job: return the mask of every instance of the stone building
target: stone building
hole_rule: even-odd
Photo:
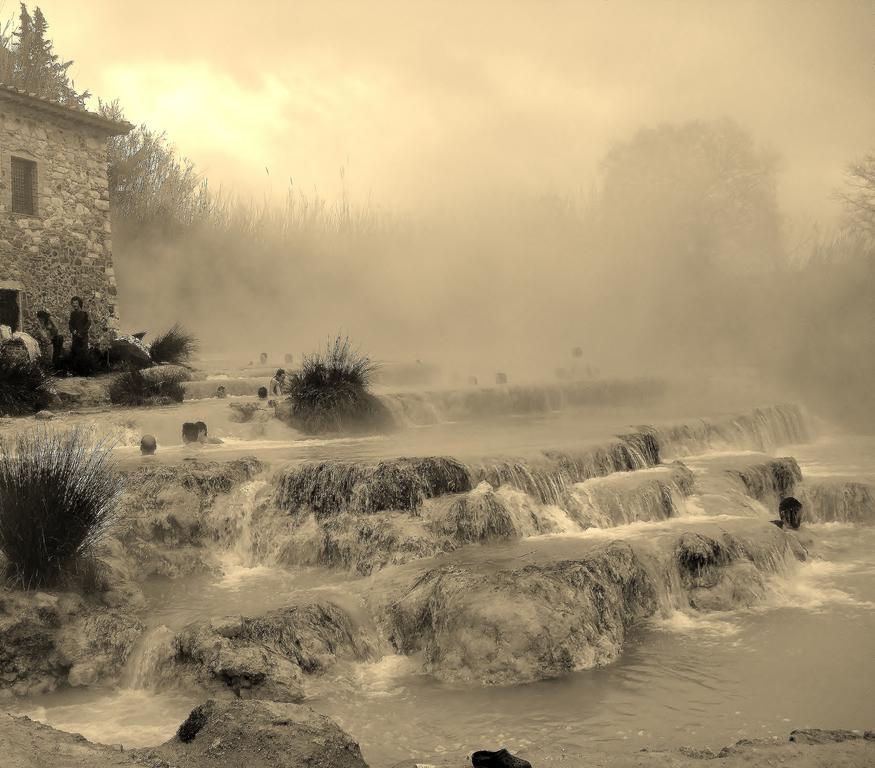
[[[129,123],[115,122],[81,109],[58,104],[0,83],[0,323],[33,333],[38,310],[49,311],[63,336],[69,339],[68,322],[71,297],[79,295],[92,318],[91,344],[100,344],[118,329],[117,297],[113,264],[106,153],[107,138],[126,133],[133,127]]]

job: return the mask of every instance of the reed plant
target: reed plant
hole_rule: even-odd
[[[108,392],[110,400],[113,404],[128,406],[141,406],[160,405],[183,402],[185,389],[181,381],[173,379],[165,380],[158,380],[145,376],[141,371],[131,367],[129,370],[117,375],[110,386]]]
[[[0,415],[15,416],[28,415],[48,407],[52,398],[53,378],[43,367],[34,362],[19,360],[1,360],[0,365]]]
[[[53,586],[73,576],[91,573],[88,563],[94,549],[115,522],[117,505],[124,483],[112,466],[110,443],[94,442],[81,430],[62,432],[45,430],[27,433],[0,442],[0,548],[5,558],[5,577],[13,584],[27,588]]]
[[[188,362],[197,351],[199,347],[198,339],[192,334],[188,332],[179,324],[174,324],[170,329],[158,335],[150,346],[150,354],[154,362],[162,364],[180,364]]]
[[[285,410],[294,426],[309,433],[356,431],[373,431],[387,428],[392,424],[390,415],[384,404],[367,390],[378,367],[374,361],[354,348],[347,336],[337,335],[323,350],[304,356],[300,372],[291,376],[288,386],[290,408]]]

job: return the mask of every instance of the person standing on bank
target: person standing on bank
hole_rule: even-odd
[[[71,344],[71,354],[74,358],[88,351],[88,333],[90,328],[91,322],[89,315],[83,308],[83,303],[81,297],[75,296],[71,300],[71,305],[72,309],[69,320],[69,327],[72,339]]]
[[[57,370],[59,366],[63,351],[63,338],[58,332],[57,328],[48,311],[44,310],[39,310],[37,314],[40,341],[47,359],[50,354],[51,358],[52,367]]]

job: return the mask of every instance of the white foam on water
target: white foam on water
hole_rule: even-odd
[[[837,606],[853,607],[862,610],[874,610],[875,606],[872,602],[858,599],[851,594],[837,587],[833,581],[838,577],[845,576],[854,570],[854,563],[845,561],[840,563],[817,559],[813,559],[801,564],[787,573],[770,576],[766,599],[759,610],[766,610],[778,608],[825,612]]]
[[[839,521],[833,521],[829,522],[819,522],[805,523],[805,528],[818,532],[825,533],[847,531],[854,531],[859,530],[859,526],[855,523]]]
[[[540,508],[544,518],[548,521],[555,527],[557,535],[565,535],[583,532],[583,528],[575,521],[562,509],[555,505],[545,505]]]
[[[364,662],[355,665],[354,671],[355,681],[366,696],[374,698],[394,695],[405,687],[401,684],[403,680],[417,674],[419,670],[419,664],[414,658],[398,654],[391,654],[374,661]]]
[[[701,503],[701,497],[696,494],[687,497],[684,502],[684,510],[686,519],[692,518],[705,517],[706,513]]]
[[[224,589],[232,590],[243,588],[253,581],[267,581],[276,576],[285,573],[279,569],[264,565],[247,566],[233,559],[222,563],[222,574],[216,585]]]
[[[684,635],[690,635],[699,638],[707,636],[717,640],[736,635],[740,632],[740,626],[731,620],[735,612],[726,612],[719,615],[709,614],[692,613],[680,610],[675,610],[666,617],[652,620],[652,625],[659,630]]]

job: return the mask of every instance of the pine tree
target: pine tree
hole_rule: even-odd
[[[26,5],[21,2],[18,27],[11,31],[8,22],[0,34],[0,82],[13,86],[61,104],[84,107],[86,99],[91,95],[87,92],[78,93],[67,72],[74,61],[62,61],[53,50],[53,42],[47,37],[49,25],[41,9],[37,6],[32,17]]]

